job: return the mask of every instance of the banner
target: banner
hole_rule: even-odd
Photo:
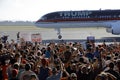
[[[95,41],[95,37],[93,36],[89,36],[88,35],[87,40],[90,41],[94,42]]]
[[[31,33],[27,33],[24,32],[20,33],[20,38],[24,40],[25,41],[31,41]]]
[[[22,33],[24,32],[20,33],[20,38],[24,40],[24,41],[37,42],[42,42],[41,34],[39,33],[30,34],[32,33],[24,33],[26,32]]]
[[[39,33],[35,34],[31,34],[31,41],[34,42],[42,42],[41,34]]]

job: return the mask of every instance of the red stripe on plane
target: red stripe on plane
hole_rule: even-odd
[[[57,19],[45,20],[39,20],[36,22],[62,22],[75,21],[105,21],[116,20],[120,20],[120,18],[81,18],[79,19]]]

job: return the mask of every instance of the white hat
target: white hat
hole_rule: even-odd
[[[76,73],[71,73],[70,77],[77,77]]]

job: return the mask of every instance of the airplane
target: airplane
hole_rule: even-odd
[[[114,34],[115,35],[119,35],[120,33],[120,10],[116,9],[117,10],[109,10],[111,9],[107,10],[109,9],[105,10],[101,10],[102,9],[98,10],[89,10],[73,11],[59,11],[48,13],[44,15],[38,20],[35,23],[35,24],[37,27],[46,28],[55,28],[57,30],[58,38],[60,39],[62,38],[60,29],[63,28],[79,28],[83,27],[81,28],[88,27],[105,27],[107,32],[110,33]]]

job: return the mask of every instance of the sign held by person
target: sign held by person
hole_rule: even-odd
[[[34,42],[42,42],[41,34],[39,33],[35,33],[37,34],[31,34],[31,41]]]

